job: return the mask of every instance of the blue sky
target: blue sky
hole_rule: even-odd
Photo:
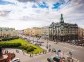
[[[13,3],[8,1],[0,0],[0,5],[4,5],[11,4],[15,4]]]
[[[48,25],[53,22],[59,22],[60,20],[60,14],[62,13],[64,14],[64,18],[65,22],[72,23],[77,23],[79,26],[84,28],[84,20],[83,22],[84,18],[84,0],[0,0],[0,27],[12,27],[18,29],[23,29],[36,26],[37,27],[47,26]]]

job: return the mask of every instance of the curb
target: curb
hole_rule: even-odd
[[[79,60],[73,57],[72,58],[73,62],[81,62]],[[65,55],[65,57],[70,57],[67,55]]]

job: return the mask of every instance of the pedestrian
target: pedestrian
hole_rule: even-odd
[[[46,50],[44,50],[44,54],[46,54]]]
[[[31,57],[33,57],[33,53],[32,51]]]
[[[8,49],[7,52],[8,54]]]
[[[19,53],[19,50],[16,49],[16,52]]]
[[[51,48],[51,45],[49,43],[49,48]]]
[[[30,52],[30,58],[32,56]]]
[[[48,50],[48,45],[46,47]]]
[[[23,54],[24,56],[24,51],[22,49]]]
[[[49,47],[49,52],[51,52],[51,49]]]
[[[70,58],[72,58],[72,52],[70,50],[69,53]]]
[[[44,55],[44,51],[43,49],[43,53]]]

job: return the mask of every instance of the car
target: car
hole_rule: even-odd
[[[46,59],[48,60],[46,61],[50,62],[54,62],[53,57],[51,57]]]
[[[20,59],[19,58],[15,58],[11,61],[9,62],[20,62]]]
[[[45,43],[41,41],[40,41],[40,43]]]
[[[52,52],[56,52],[56,49],[54,48],[53,47]]]
[[[53,60],[57,62],[60,62],[60,57],[58,56],[54,57],[53,56]]]

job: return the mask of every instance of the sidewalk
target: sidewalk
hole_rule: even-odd
[[[67,58],[66,62],[70,62],[68,61],[73,62],[81,62],[79,60],[73,57],[72,56],[72,60],[68,55],[65,55],[66,60]]]

